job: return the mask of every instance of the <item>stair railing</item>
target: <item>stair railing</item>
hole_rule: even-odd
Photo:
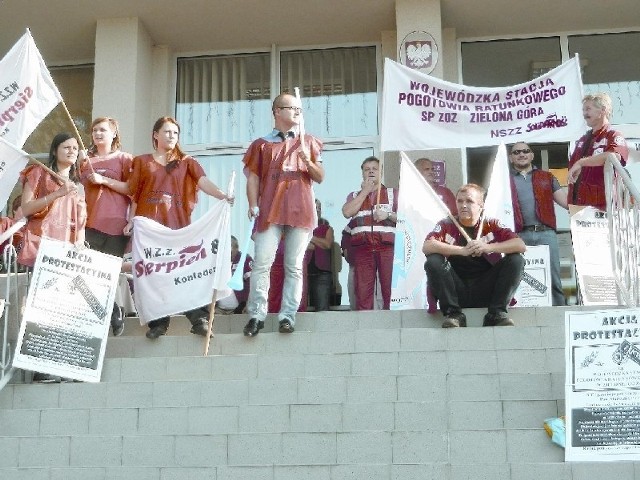
[[[618,297],[625,306],[636,307],[640,304],[640,289],[639,274],[640,252],[638,246],[640,238],[640,193],[638,189],[633,183],[628,173],[620,163],[615,154],[609,153],[604,167],[607,213],[609,227],[611,256],[617,289]]]

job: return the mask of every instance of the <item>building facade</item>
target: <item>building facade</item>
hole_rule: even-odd
[[[360,162],[369,155],[379,155],[379,127],[384,57],[402,61],[404,40],[417,33],[432,40],[431,75],[453,82],[477,86],[506,86],[525,82],[579,53],[586,92],[606,91],[614,98],[614,123],[630,139],[640,139],[640,14],[635,0],[620,0],[612,4],[595,0],[519,2],[491,0],[479,4],[470,0],[418,0],[284,1],[126,0],[99,2],[11,0],[0,2],[0,52],[5,53],[28,26],[86,142],[90,121],[97,116],[111,116],[119,120],[125,150],[137,154],[151,151],[151,128],[156,117],[174,115],[182,125],[181,144],[185,150],[198,158],[214,181],[224,186],[235,169],[237,200],[232,220],[233,233],[243,239],[246,229],[246,202],[240,160],[249,142],[271,129],[271,99],[278,93],[299,87],[305,110],[306,130],[325,140],[324,160],[328,179],[315,189],[324,213],[338,233],[346,223],[339,212],[348,192],[359,188]],[[486,184],[495,147],[410,152],[411,158],[427,155],[446,162],[448,184],[454,190],[467,180]],[[57,132],[72,129],[60,106],[27,142],[24,149],[33,154],[47,152],[49,139]],[[534,145],[539,167],[565,170],[570,143]],[[391,151],[385,155],[385,183],[394,187],[398,180],[398,155]],[[209,196],[198,204],[196,215],[208,208]]]

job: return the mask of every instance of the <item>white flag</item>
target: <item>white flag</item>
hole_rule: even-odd
[[[231,276],[231,254],[229,220],[230,216],[230,205],[225,201],[219,201],[202,217],[192,224],[181,229],[173,230],[145,217],[134,217],[133,254],[133,274],[135,303],[142,323],[166,316],[182,313],[211,303],[213,290],[218,290],[218,298],[222,298],[232,293],[227,284]]]
[[[435,226],[437,222],[448,216],[449,210],[407,156],[401,151],[401,164],[396,232],[394,248],[394,256],[391,297],[391,310],[412,309],[427,309],[426,292],[426,275],[424,269],[425,256],[422,251],[422,246],[427,235]]]
[[[0,109],[0,134],[5,140],[22,147],[37,125],[63,100],[37,48],[29,30],[25,33],[0,62]]]
[[[14,146],[0,137],[0,209],[4,206],[8,200],[12,191],[18,180],[20,171],[26,167],[28,160],[28,154]]]
[[[511,192],[509,165],[505,146],[503,142],[499,147],[495,157],[484,207],[484,216],[488,218],[498,218],[502,224],[514,231],[514,216]]]

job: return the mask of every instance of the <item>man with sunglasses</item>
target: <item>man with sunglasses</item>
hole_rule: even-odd
[[[269,134],[256,140],[251,144],[244,157],[244,172],[247,178],[248,217],[255,220],[255,254],[247,303],[247,309],[250,319],[244,328],[244,336],[255,337],[263,327],[267,312],[270,272],[281,237],[284,237],[284,282],[279,319],[279,332],[284,333],[294,332],[295,316],[302,296],[303,258],[317,221],[312,182],[322,182],[324,177],[321,155],[322,142],[311,135],[300,136],[300,126],[302,119],[302,109],[299,99],[289,94],[281,94],[275,98],[272,108],[276,128]]]
[[[552,293],[552,305],[557,306],[562,306],[566,304],[561,282],[558,244],[556,232],[556,217],[554,207],[554,202],[567,210],[567,193],[560,185],[556,177],[549,172],[538,169],[532,164],[534,155],[529,145],[524,142],[519,142],[512,145],[509,158],[511,163],[511,184],[515,229],[527,246],[548,245],[549,249]]]

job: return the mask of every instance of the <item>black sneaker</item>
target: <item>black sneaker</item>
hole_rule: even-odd
[[[289,319],[284,319],[279,322],[279,332],[282,333],[290,333],[294,332],[294,327]]]
[[[115,337],[121,336],[124,330],[125,322],[124,323],[123,311],[121,307],[114,305],[114,309],[112,313],[111,324],[113,335]]]
[[[483,323],[483,327],[494,326],[513,326],[515,325],[512,319],[508,318],[506,314],[496,314],[488,313],[484,316]]]
[[[156,339],[163,335],[166,335],[167,331],[166,327],[164,326],[157,326],[150,328],[146,333],[146,337],[149,339],[155,340]]]
[[[259,331],[264,328],[264,321],[259,321],[255,318],[251,318],[244,328],[243,330],[244,336],[252,337],[258,335]]]
[[[201,323],[203,322],[199,323],[193,324],[190,330],[190,333],[206,337],[208,334],[208,322],[206,323]],[[211,337],[213,337],[213,330],[211,333]]]
[[[466,327],[467,323],[465,314],[459,311],[449,312],[446,317],[442,324],[442,328],[449,328]]]

